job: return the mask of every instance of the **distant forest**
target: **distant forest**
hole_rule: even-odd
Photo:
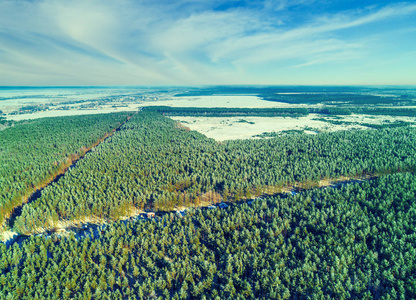
[[[233,108],[219,107],[211,108],[189,107],[180,107],[158,106],[148,106],[143,108],[144,111],[153,111],[171,116],[195,116],[218,117],[248,116],[277,117],[298,117],[307,116],[309,113],[308,109],[304,108]]]
[[[372,107],[341,107],[325,106],[318,108],[311,107],[305,108],[238,108],[216,107],[212,108],[190,107],[149,106],[148,106],[143,108],[143,110],[150,110],[169,116],[222,117],[249,116],[274,117],[302,117],[306,116],[310,113],[326,115],[344,115],[359,114],[376,115],[399,116],[416,117],[416,109],[410,108],[394,108]]]
[[[181,97],[209,96],[228,95],[254,95],[268,101],[274,101],[292,104],[321,104],[335,106],[343,106],[356,107],[361,105],[368,106],[393,106],[416,105],[416,98],[409,90],[403,89],[401,90],[396,88],[393,96],[389,90],[379,89],[372,89],[367,87],[363,87],[309,86],[271,86],[267,87],[249,86],[214,86],[199,89],[195,88],[183,93],[179,93],[174,96]],[[384,92],[386,92],[386,95],[378,95]]]
[[[368,90],[368,89],[357,87],[352,87],[344,86],[340,87],[334,86],[302,86],[214,86],[210,87],[194,88],[189,88],[188,91],[176,94],[175,96],[179,97],[188,96],[203,96],[226,95],[254,95],[284,93],[342,93],[363,92]]]
[[[270,101],[274,101],[292,104],[319,104],[343,106],[350,106],[354,107],[362,105],[391,105],[395,106],[400,105],[407,105],[413,102],[407,97],[395,97],[377,96],[364,94],[350,93],[307,93],[305,94],[271,94],[259,95],[265,100]],[[412,103],[416,104],[416,101]]]

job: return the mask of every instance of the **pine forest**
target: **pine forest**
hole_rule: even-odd
[[[234,205],[226,209],[190,210],[183,219],[172,213],[158,219],[144,222],[116,222],[97,233],[78,240],[72,235],[64,239],[32,237],[20,246],[16,244],[7,250],[5,245],[1,245],[0,282],[1,294],[9,299],[257,299],[414,299],[416,295],[416,201],[416,178],[414,174],[404,173],[384,176],[361,184],[350,184],[338,189],[316,189],[284,198],[277,196],[255,201],[251,204]]]
[[[0,244],[0,299],[415,299],[416,292],[416,127],[406,126],[321,133],[315,135],[289,134],[264,138],[217,142],[163,115],[170,109],[148,108],[138,112],[51,118],[20,122],[0,132],[0,175],[1,216],[4,227],[11,226],[24,238],[10,245]],[[79,235],[70,230],[65,234],[52,234],[63,224],[86,224],[98,220],[102,226],[91,227]],[[156,213],[156,218],[136,218],[141,213]],[[326,186],[325,182],[338,183],[336,187]],[[6,223],[11,214],[14,224]],[[228,111],[243,115],[246,111]],[[201,113],[190,109],[184,113]],[[37,197],[29,198],[38,189]]]
[[[45,118],[29,121],[22,121],[14,126],[0,132],[0,224],[12,212],[14,208],[24,203],[33,192],[46,185],[70,166],[76,160],[109,135],[130,116],[126,113],[109,114],[50,118]]]

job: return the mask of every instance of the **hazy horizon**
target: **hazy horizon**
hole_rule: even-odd
[[[354,87],[361,88],[359,87],[372,88],[383,88],[398,87],[407,88],[411,89],[416,88],[416,84],[378,84],[380,85],[374,84],[360,84],[351,85],[333,84],[306,84],[302,85],[296,84],[211,84],[177,85],[162,84],[158,85],[159,84],[149,85],[151,84],[147,85],[0,85],[0,89],[9,89],[28,88],[26,89],[35,88],[104,88],[154,88],[199,88],[222,87],[269,87],[271,88],[286,87]]]

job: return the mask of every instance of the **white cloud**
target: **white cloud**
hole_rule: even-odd
[[[362,25],[374,22],[381,21],[385,20],[389,18],[401,16],[414,14],[416,11],[416,4],[399,3],[381,8],[381,9],[373,11],[358,11],[346,13],[341,13],[334,15],[319,17],[315,20],[317,24],[323,24],[320,26],[316,26],[316,29],[320,31],[330,31],[344,29]]]
[[[265,75],[273,73],[268,66],[278,67],[279,62],[292,60],[297,69],[335,62],[358,60],[368,54],[369,38],[355,38],[342,35],[343,31],[416,13],[416,5],[403,3],[383,7],[329,14],[323,13],[296,25],[285,24],[283,19],[292,6],[311,4],[313,0],[286,1],[282,0],[266,0],[260,5],[252,5],[217,11],[212,8],[228,1],[183,0],[179,1],[87,0],[60,1],[56,0],[22,1],[2,0],[0,6],[0,62],[4,68],[0,80],[6,78],[8,69],[18,85],[20,80],[33,81],[36,76],[43,78],[95,82],[99,84],[146,84],[228,83],[230,78],[250,78],[248,72],[257,66],[263,69]],[[377,32],[381,39],[384,32]]]
[[[342,53],[349,53],[343,57],[348,60],[353,57],[357,57],[357,52],[352,56],[352,50],[364,49],[366,45],[361,42],[344,40],[339,38],[335,39],[337,30],[358,26],[377,21],[380,21],[390,17],[406,14],[410,14],[416,10],[416,5],[398,5],[400,6],[387,7],[364,16],[357,16],[349,14],[339,14],[335,16],[316,19],[310,24],[288,30],[278,29],[271,31],[261,32],[251,35],[235,35],[210,46],[206,46],[209,50],[209,56],[214,62],[223,61],[228,61],[250,63],[269,62],[274,60],[285,59],[292,57],[304,58],[311,57],[316,53],[320,55],[322,53],[338,51],[337,57],[339,61],[342,60]],[[331,61],[320,59],[313,59],[314,64],[325,61]]]

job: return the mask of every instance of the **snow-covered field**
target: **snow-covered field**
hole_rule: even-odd
[[[137,110],[141,107],[146,106],[162,106],[185,107],[230,107],[253,108],[288,107],[301,107],[305,105],[292,105],[284,103],[267,101],[255,96],[210,96],[188,97],[154,97],[150,96],[143,100],[142,98],[125,102],[122,103],[127,107],[111,107],[115,104],[119,104],[122,102],[117,102],[117,98],[106,105],[98,105],[90,109],[81,108],[81,105],[95,103],[86,99],[97,99],[104,96],[101,92],[94,96],[91,94],[86,95],[85,102],[64,105],[70,109],[65,111],[60,103],[73,100],[79,100],[80,95],[59,96],[53,95],[45,95],[43,98],[38,95],[33,97],[28,97],[24,95],[20,98],[0,101],[0,110],[7,114],[17,110],[21,107],[29,105],[37,105],[53,103],[49,110],[40,112],[15,115],[7,115],[6,117],[11,120],[21,120],[48,117],[86,114],[109,113],[119,111],[126,111]],[[0,98],[7,98],[5,94],[0,94]],[[120,100],[124,97],[120,95]],[[8,95],[10,98],[14,95]]]
[[[6,113],[6,118],[17,121],[26,119],[87,114],[109,113],[123,111],[136,111],[144,106],[200,107],[270,108],[275,107],[281,108],[296,107],[318,107],[321,105],[310,105],[300,104],[296,105],[279,102],[267,101],[253,95],[229,96],[225,95],[217,96],[174,97],[172,93],[157,94],[149,90],[131,89],[92,89],[87,88],[71,89],[66,89],[0,90],[0,110]],[[206,117],[171,117],[191,128],[219,141],[231,139],[240,139],[251,138],[256,135],[266,132],[277,132],[289,130],[303,130],[307,133],[313,133],[317,131],[332,131],[368,128],[355,124],[331,124],[322,120],[322,118],[330,120],[372,124],[381,124],[387,121],[393,122],[397,120],[416,123],[415,118],[403,117],[377,116],[358,115],[344,116],[340,119],[326,117],[322,115],[310,114],[309,116],[297,118],[281,117],[230,117],[226,118]],[[46,104],[54,103],[49,110],[33,113],[10,115],[22,106]],[[83,101],[63,105],[61,104],[70,101]],[[106,99],[107,102],[100,103],[95,100]]]
[[[17,121],[29,119],[35,119],[48,117],[69,116],[79,115],[92,114],[98,114],[118,112],[125,111],[137,111],[138,107],[130,106],[128,107],[120,107],[116,108],[106,107],[98,109],[90,109],[58,110],[52,110],[33,113],[28,114],[12,115],[8,116],[7,119]]]
[[[368,127],[357,124],[332,124],[319,119],[335,119],[330,117],[324,117],[318,114],[309,114],[308,116],[296,118],[282,117],[179,117],[170,117],[173,119],[182,123],[188,127],[218,141],[222,141],[232,139],[246,139],[265,132],[280,132],[290,130],[302,130],[306,133],[311,134],[318,132],[329,132],[345,130],[362,129],[368,129]],[[411,117],[376,116],[366,115],[354,115],[345,116],[341,119],[336,119],[336,121],[341,121],[365,124],[375,124],[380,125],[387,121],[393,123],[396,121],[401,121],[413,123],[416,127],[416,119]]]
[[[307,130],[304,132],[312,134],[318,131],[328,131],[347,130],[355,128],[360,129],[364,127],[357,125],[335,125],[312,119],[319,118],[319,115],[311,114],[305,117],[296,118],[282,117],[195,117],[170,117],[173,119],[180,122],[184,125],[209,137],[219,141],[234,139],[246,139],[265,132],[279,132],[289,130]]]
[[[293,105],[285,103],[279,102],[275,102],[263,100],[256,96],[199,96],[197,97],[173,97],[169,99],[162,101],[149,102],[144,102],[143,105],[158,105],[178,107],[228,107],[251,108],[260,108],[283,107],[303,107],[306,105]]]

